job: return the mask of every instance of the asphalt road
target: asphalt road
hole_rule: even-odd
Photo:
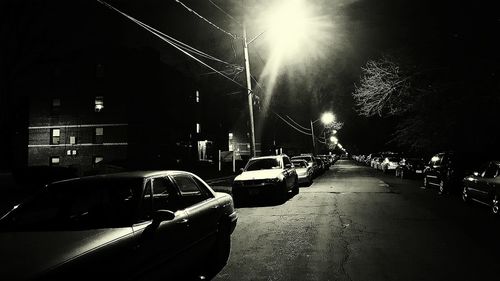
[[[435,189],[422,189],[420,180],[402,180],[347,160],[340,160],[323,175],[317,178],[312,186],[300,188],[300,193],[281,205],[257,202],[238,208],[239,218],[237,228],[233,234],[231,255],[227,266],[212,280],[500,280],[500,242],[500,221],[490,215],[486,207],[473,204],[467,205],[461,202],[457,196],[440,196]]]

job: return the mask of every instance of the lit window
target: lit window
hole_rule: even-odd
[[[96,164],[97,164],[103,161],[105,159],[101,156],[94,156],[93,161],[94,159],[93,163]]]
[[[97,127],[96,129],[95,127],[94,142],[94,143],[101,144],[103,143],[103,134],[104,136],[103,128],[101,127]]]
[[[70,153],[74,156],[77,155],[77,151],[76,150],[72,150],[72,153]]]
[[[200,124],[198,123],[196,123],[196,133],[198,133],[199,134],[201,130]]]
[[[76,143],[76,137],[74,136],[70,136],[69,140],[71,145],[77,144]]]
[[[60,144],[60,129],[51,129],[51,144],[55,145]]]
[[[103,96],[96,96],[95,99],[95,112],[99,112],[103,110],[104,106],[104,100]]]
[[[67,155],[71,155],[71,150],[67,150]]]
[[[199,103],[200,101],[200,96],[199,91],[196,91],[196,103]]]
[[[229,133],[228,137],[230,141],[231,140],[232,140],[234,135],[232,134],[234,133]]]
[[[60,161],[60,158],[58,157],[50,157],[50,165],[59,165]]]

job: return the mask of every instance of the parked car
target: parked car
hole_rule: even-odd
[[[464,178],[463,181],[462,200],[465,202],[472,200],[482,203],[490,207],[491,212],[495,215],[499,215],[499,210],[500,206],[499,202],[500,198],[500,161],[490,161],[484,168],[479,170]]]
[[[371,162],[370,166],[375,169],[380,169],[380,165],[382,160],[384,160],[380,157],[374,157],[371,161]]]
[[[388,156],[390,157],[386,157],[381,161],[379,166],[380,168],[384,173],[391,172],[395,171],[396,167],[397,167],[399,162],[401,159],[398,157]]]
[[[299,183],[297,173],[289,157],[285,155],[255,157],[250,159],[240,175],[235,178],[232,185],[232,193],[236,201],[240,201],[245,198],[252,196],[263,194],[267,194],[272,196],[278,201],[283,202],[287,200],[289,192],[295,194],[299,194]]]
[[[304,184],[304,183],[308,185],[312,184],[313,180],[313,171],[312,169],[305,160],[292,160],[292,162],[294,166],[298,176],[299,184]]]
[[[189,275],[204,272],[213,277],[226,263],[230,252],[230,236],[236,225],[238,218],[230,195],[213,191],[203,180],[191,173],[179,171],[153,171],[120,173],[71,179],[53,183],[44,188],[32,198],[15,207],[0,219],[0,276],[5,280],[90,280],[96,277],[116,280],[147,279],[151,273],[166,279],[187,279]]]
[[[309,167],[312,167],[313,173],[313,177],[316,177],[320,170],[317,163],[312,155],[308,154],[301,154],[303,155],[294,156],[290,159],[293,160],[304,160],[308,162]]]
[[[396,177],[405,178],[415,177],[424,175],[423,174],[424,168],[425,167],[423,159],[415,158],[402,158],[395,170],[395,173]]]
[[[423,181],[424,187],[437,186],[440,194],[447,192],[451,192],[459,190],[460,183],[464,176],[465,167],[467,164],[465,159],[461,156],[453,152],[442,152],[433,156],[424,170],[424,176]]]

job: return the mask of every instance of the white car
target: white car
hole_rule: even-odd
[[[304,183],[308,185],[312,184],[313,178],[313,171],[312,167],[309,166],[307,161],[303,160],[292,160],[292,162],[294,166],[298,176],[299,184],[303,184]]]
[[[285,155],[255,157],[250,159],[246,166],[242,171],[242,173],[235,178],[232,185],[232,192],[234,200],[239,201],[245,197],[249,197],[264,194],[272,195],[276,200],[284,202],[288,199],[288,193],[291,192],[295,194],[299,193],[299,185],[297,173],[289,157]]]

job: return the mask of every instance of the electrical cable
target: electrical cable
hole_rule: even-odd
[[[228,13],[226,12],[211,0],[209,0],[210,3],[224,14],[235,22],[239,24],[239,25],[243,25],[241,23]]]
[[[191,8],[179,0],[174,0],[178,3],[184,7],[185,9],[194,14],[200,18],[220,31],[228,35],[234,39],[238,39],[239,37],[221,28],[207,19],[202,16]]]
[[[95,0],[107,7],[119,13],[135,23],[139,25],[172,46],[199,63],[210,69],[241,87],[246,89],[246,87],[222,73],[222,72],[217,70],[199,59],[195,57],[182,47],[180,46],[184,46],[189,49],[205,55],[207,55],[203,57],[214,59],[225,64],[232,65],[228,63],[206,54],[184,43],[157,30],[130,16],[109,4],[101,0]]]
[[[311,130],[310,128],[307,128],[301,125],[295,121],[288,115],[285,116],[297,126],[304,130],[308,131],[312,131]]]
[[[285,119],[275,112],[273,110],[273,113],[281,119],[281,120],[294,129],[299,132],[306,135],[311,136],[311,134],[306,132],[302,131],[291,124]]]

